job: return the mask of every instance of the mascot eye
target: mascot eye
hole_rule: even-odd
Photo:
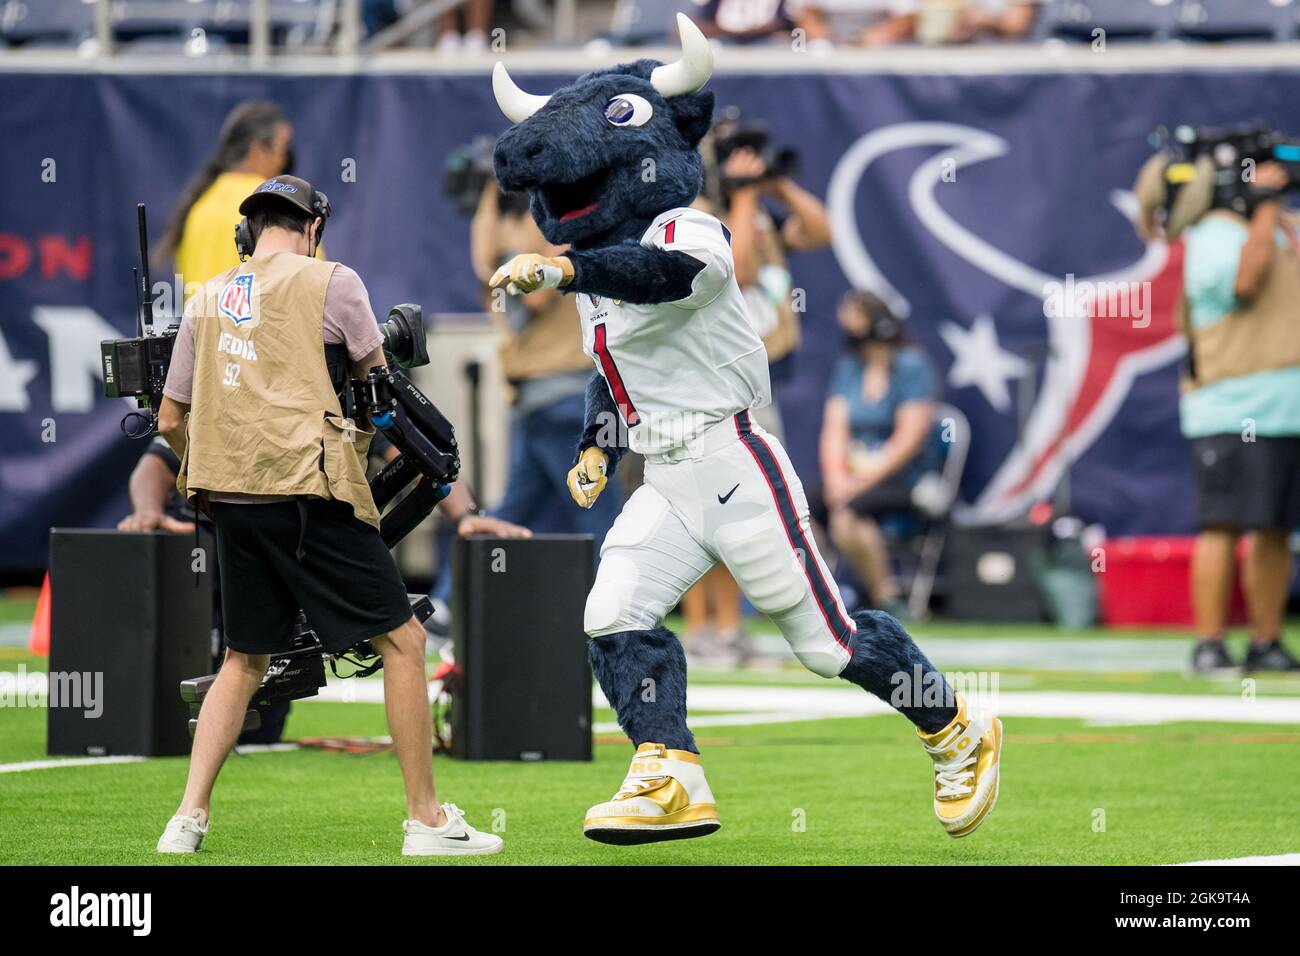
[[[633,94],[624,94],[613,98],[607,104],[604,114],[607,121],[616,126],[642,126],[651,118],[652,112],[651,104],[645,99]]]

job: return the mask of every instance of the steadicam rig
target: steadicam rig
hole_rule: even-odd
[[[355,422],[369,422],[400,452],[370,480],[371,493],[381,514],[380,533],[386,545],[392,548],[424,520],[448,493],[460,470],[459,450],[452,425],[403,371],[429,363],[420,307],[409,303],[394,307],[381,329],[389,364],[370,369],[365,379],[346,382],[346,364],[335,355],[327,361],[340,393],[343,414]],[[337,677],[366,676],[378,670],[383,663],[368,640],[338,654],[325,652],[310,623],[301,614],[293,649],[273,658],[253,703],[264,704],[315,696],[326,683],[326,664]],[[190,710],[190,730],[193,735],[202,702],[217,675],[213,674],[182,681],[180,691]],[[432,614],[432,605],[426,595],[410,595],[413,616],[422,623]],[[244,730],[257,729],[260,718],[255,710],[246,712]],[[339,674],[340,660],[355,668],[353,673]]]

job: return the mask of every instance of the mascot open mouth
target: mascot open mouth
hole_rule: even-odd
[[[570,183],[552,183],[542,187],[548,205],[553,215],[563,222],[574,220],[589,214],[597,209],[609,174],[609,170],[601,170]]]

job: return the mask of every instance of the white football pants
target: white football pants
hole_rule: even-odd
[[[598,575],[586,603],[584,629],[590,637],[655,627],[693,584],[719,561],[724,562],[748,600],[775,622],[801,662],[816,674],[831,678],[848,664],[855,627],[813,539],[805,493],[784,449],[771,435],[752,423],[749,412],[740,412],[666,455],[646,457],[645,484],[631,496],[603,542]]]

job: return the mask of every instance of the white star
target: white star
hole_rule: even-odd
[[[945,322],[938,332],[953,354],[954,361],[948,372],[948,380],[953,389],[975,385],[995,411],[1006,412],[1010,406],[1009,379],[1021,378],[1032,369],[1027,361],[999,347],[994,320],[988,315],[978,315],[968,330],[952,322]]]
[[[39,364],[34,360],[25,359],[21,360],[14,359],[3,336],[0,336],[0,411],[13,412],[26,412],[30,406],[30,399],[26,387],[39,372]]]

